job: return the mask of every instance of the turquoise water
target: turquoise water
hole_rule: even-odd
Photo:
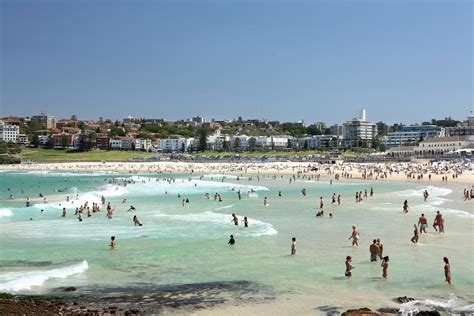
[[[392,298],[405,295],[417,298],[416,307],[430,306],[450,310],[472,310],[474,281],[473,202],[462,202],[462,186],[446,188],[439,184],[354,181],[349,183],[307,180],[301,179],[289,184],[288,177],[243,177],[211,175],[202,178],[198,175],[113,175],[135,181],[125,187],[108,183],[112,175],[44,172],[2,172],[0,176],[0,292],[55,294],[60,287],[76,286],[79,294],[94,290],[105,295],[114,289],[142,289],[184,284],[239,284],[249,282],[243,290],[259,289],[245,306],[250,312],[258,304],[281,306],[282,298],[288,307],[297,306],[307,313],[322,305],[342,308],[363,306],[374,307],[394,306]],[[418,246],[410,243],[414,225],[423,211],[431,224],[436,210],[441,210],[446,220],[446,234],[439,235],[430,227],[427,235],[422,235]],[[113,219],[105,218],[105,204],[100,212],[79,222],[74,214],[75,207],[86,201],[99,202],[102,195],[115,207]],[[390,256],[389,279],[383,279],[380,262],[370,264],[368,248],[373,238],[382,238],[385,254]],[[442,256],[450,257],[454,286],[444,284]],[[375,190],[375,196],[357,204],[353,201],[355,192],[371,188]],[[360,248],[352,247],[349,238],[352,224],[361,230]],[[344,259],[351,254],[355,268],[351,279],[344,278]],[[231,213],[236,213],[241,221],[245,215],[249,218],[249,228],[231,224]],[[315,218],[320,196],[324,197],[326,217]],[[297,238],[297,255],[289,256],[291,236]],[[330,205],[333,192],[342,196],[342,205]],[[402,203],[407,198],[412,211],[402,215]],[[111,235],[117,237],[117,248],[113,251],[108,247]],[[220,294],[225,298],[235,294],[224,286]],[[231,233],[235,236],[236,244],[233,248],[226,244]],[[144,226],[133,226],[132,216],[137,215]],[[423,203],[422,193],[427,188],[431,197]],[[214,193],[222,194],[223,202],[213,201]],[[33,207],[25,207],[26,195],[32,200]],[[61,218],[61,207],[67,207],[67,218]],[[264,196],[268,196],[269,206],[262,205]],[[46,203],[37,196],[40,192],[48,199]],[[191,200],[183,208],[182,198]],[[127,212],[132,204],[138,211]],[[308,193],[305,197],[300,193],[304,187]],[[242,191],[242,200],[238,199],[237,190]],[[247,195],[248,190],[255,190],[256,194]],[[210,200],[204,198],[205,192],[210,194]],[[164,181],[168,178],[175,178],[175,182]],[[209,307],[218,311],[221,306]],[[12,193],[14,200],[7,200]]]

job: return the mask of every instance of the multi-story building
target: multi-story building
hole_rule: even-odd
[[[474,136],[470,135],[466,135],[462,136],[434,137],[420,142],[418,146],[408,146],[392,147],[387,151],[387,155],[394,157],[440,157],[446,155],[451,155],[464,149],[472,150],[472,146],[474,145]]]
[[[383,140],[385,146],[389,147],[416,145],[421,141],[434,137],[439,136],[441,129],[440,127],[433,125],[411,125],[402,127],[399,131],[386,133],[388,134]]]
[[[288,145],[288,141],[292,139],[290,136],[283,135],[279,135],[277,136],[257,136],[256,139],[256,145],[260,147],[280,147],[278,148],[287,147]]]
[[[96,148],[99,149],[104,150],[108,150],[110,147],[110,137],[108,136],[97,136],[96,139]]]
[[[178,152],[187,151],[191,148],[192,148],[194,142],[194,138],[169,138],[165,139],[159,139],[157,143],[157,146],[159,150],[166,152]]]
[[[342,138],[343,134],[343,125],[342,125],[335,124],[330,127],[330,133],[331,135],[335,135]]]
[[[149,151],[153,148],[151,139],[135,139],[135,150],[138,150]]]
[[[7,124],[5,124],[3,120],[0,120],[0,141],[14,143],[18,142],[19,134],[19,126],[15,125]]]
[[[60,133],[62,134],[54,134],[51,136],[53,148],[69,148],[74,146],[74,142],[76,138],[76,135],[69,134],[65,133]]]
[[[230,148],[235,149],[237,144],[239,144],[240,148],[244,150],[248,149],[249,147],[249,139],[252,137],[245,135],[238,135],[230,137]]]
[[[125,136],[118,136],[120,137],[115,137],[110,139],[109,142],[109,149],[114,150],[132,150],[135,144],[135,140],[133,138]]]
[[[366,120],[366,110],[362,109],[359,114],[359,118],[355,118],[351,120],[344,123],[344,132],[343,141],[346,146],[350,148],[355,147],[371,147],[372,142],[375,138],[377,134],[377,127],[375,123],[370,122]]]
[[[298,138],[296,141],[296,146],[299,148],[304,148],[306,143],[308,149],[328,149],[337,148],[340,144],[340,138],[336,135],[313,135],[308,137]]]
[[[474,135],[474,113],[471,112],[465,122],[459,126],[454,127],[450,127],[444,128],[442,132],[443,136],[459,136],[470,135]]]
[[[37,125],[39,125],[47,129],[56,127],[56,119],[54,116],[46,115],[45,113],[41,113],[40,115],[33,116],[31,119],[31,123]]]

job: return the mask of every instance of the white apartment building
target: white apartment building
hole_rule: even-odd
[[[191,148],[192,148],[194,142],[194,138],[169,138],[165,139],[159,139],[157,143],[157,147],[162,151],[167,152],[178,152],[187,151]]]
[[[257,136],[256,139],[256,145],[260,147],[287,147],[289,139],[293,139],[291,137],[284,135],[281,135],[277,136]]]
[[[141,150],[148,151],[152,149],[153,147],[151,139],[136,139],[135,142],[135,150]]]
[[[19,135],[19,126],[15,125],[5,124],[1,119],[0,122],[0,141],[15,143],[18,141]]]
[[[366,110],[362,109],[359,114],[359,118],[355,118],[351,120],[344,123],[343,127],[344,135],[343,139],[346,146],[351,147],[357,147],[362,146],[371,147],[371,143],[375,138],[377,134],[377,124],[373,123],[366,120]]]
[[[231,148],[235,148],[236,140],[239,139],[240,147],[240,148],[245,150],[249,148],[249,144],[248,142],[251,137],[246,135],[238,135],[230,137],[230,146]]]

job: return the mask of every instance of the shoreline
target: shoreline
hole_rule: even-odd
[[[451,169],[445,170],[441,169],[440,173],[430,173],[426,164],[420,163],[397,163],[391,164],[369,163],[351,163],[323,164],[308,162],[279,162],[257,163],[202,162],[196,163],[167,161],[167,162],[83,162],[18,164],[0,165],[0,171],[31,171],[87,173],[91,174],[100,172],[106,175],[121,174],[213,174],[225,176],[226,174],[233,175],[276,175],[289,176],[299,174],[314,176],[318,175],[324,179],[331,179],[343,173],[347,175],[339,180],[392,181],[435,183],[441,182],[445,184],[451,183],[474,184],[474,171],[470,169],[465,170],[461,173],[457,173],[457,177],[453,177],[455,171]],[[367,171],[373,172],[371,177],[363,177]],[[400,170],[397,172],[387,172],[390,168]],[[411,173],[414,178],[408,178],[406,173]],[[447,181],[442,181],[442,177],[447,177]],[[431,174],[431,180],[427,175]],[[318,168],[312,171],[311,168]],[[424,177],[419,178],[420,174]]]

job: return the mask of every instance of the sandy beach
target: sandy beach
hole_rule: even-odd
[[[325,177],[332,177],[336,175],[347,174],[346,180],[355,179],[361,179],[399,181],[426,181],[441,182],[443,177],[447,177],[447,183],[474,184],[474,171],[469,163],[463,162],[432,164],[426,162],[414,163],[347,163],[339,162],[335,164],[324,164],[305,162],[234,163],[222,162],[207,162],[203,163],[175,162],[75,162],[53,163],[35,163],[4,165],[0,165],[0,170],[33,171],[51,171],[93,173],[101,172],[108,173],[155,174],[159,173],[168,174],[209,174],[256,175],[260,174],[283,175],[291,175],[300,173]],[[423,174],[423,178],[417,177]]]

